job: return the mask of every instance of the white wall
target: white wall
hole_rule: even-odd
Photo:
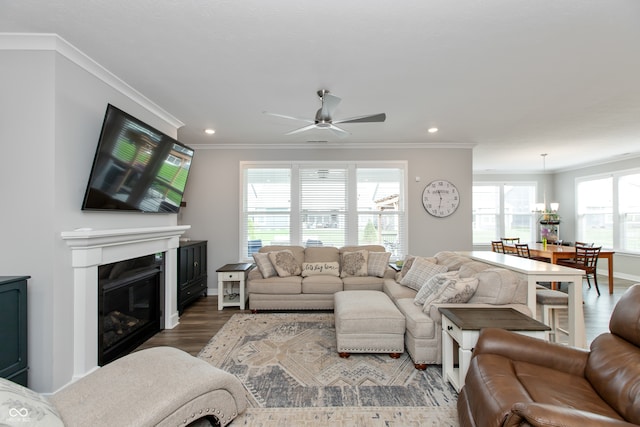
[[[118,212],[112,213],[83,212],[80,208],[107,104],[112,103],[171,136],[176,136],[178,122],[130,88],[62,40],[54,36],[27,37],[3,35],[0,41],[0,87],[0,143],[3,155],[3,166],[0,170],[0,178],[3,185],[0,212],[0,227],[2,234],[0,249],[0,275],[29,275],[28,291],[29,331],[29,387],[42,392],[53,392],[71,380],[73,365],[72,343],[73,333],[73,316],[71,252],[61,238],[59,233],[82,227],[105,229],[170,225],[177,225],[177,214],[150,215]]]
[[[240,161],[274,161],[289,160],[293,161],[356,160],[365,161],[388,160],[402,160],[408,162],[408,182],[409,254],[431,255],[441,250],[471,250],[471,229],[472,148],[364,149],[335,148],[331,149],[253,149],[237,150],[227,149],[196,149],[185,197],[188,206],[180,210],[179,221],[192,227],[185,235],[194,240],[208,240],[209,293],[216,293],[217,287],[215,270],[226,263],[238,262],[239,244],[240,199],[242,192],[240,181]],[[422,207],[422,193],[427,184],[434,179],[448,179],[456,185],[461,195],[461,204],[452,216],[445,218],[433,218]],[[420,182],[415,181],[416,175],[421,178]]]

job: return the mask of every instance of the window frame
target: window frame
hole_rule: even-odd
[[[343,168],[347,170],[346,195],[345,228],[345,246],[358,245],[359,232],[358,221],[361,215],[370,214],[377,211],[358,211],[358,169],[395,169],[401,171],[398,211],[385,213],[381,211],[380,216],[396,214],[399,218],[398,233],[398,245],[391,259],[401,258],[408,249],[408,208],[406,199],[408,188],[408,161],[389,160],[391,161],[246,161],[240,161],[239,194],[239,259],[245,261],[251,260],[251,256],[246,251],[248,243],[248,220],[244,220],[248,214],[245,210],[246,193],[245,170],[250,169],[265,169],[269,168],[290,169],[290,182],[289,245],[303,245],[302,240],[303,235],[302,220],[303,213],[301,209],[300,180],[300,170],[312,167],[322,169]]]

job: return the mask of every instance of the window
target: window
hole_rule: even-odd
[[[398,259],[406,252],[406,216],[404,204],[405,173],[406,163],[392,162],[382,164],[324,163],[293,163],[285,166],[261,162],[241,164],[243,203],[242,204],[241,257],[247,259],[262,246],[270,245],[335,246],[366,244],[381,244]]]
[[[577,220],[577,240],[596,243],[596,245],[628,252],[640,252],[640,173],[636,171],[626,171],[603,177],[595,177],[579,179],[576,183]]]
[[[609,247],[613,247],[613,179],[609,176],[608,178],[589,180],[578,183],[576,191],[577,196],[578,234],[579,238],[576,240],[587,242],[592,242]]]
[[[640,174],[632,174],[621,177],[618,184],[619,200],[619,214],[621,229],[621,248],[627,250],[636,252],[640,252]]]
[[[536,216],[533,212],[536,188],[534,183],[513,183],[503,184],[474,184],[473,189],[473,245],[488,245],[492,240],[496,240],[502,237],[518,237],[523,241],[535,241],[537,232],[536,223]]]

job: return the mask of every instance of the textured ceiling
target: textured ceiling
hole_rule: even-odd
[[[410,0],[393,2],[377,0],[274,1],[152,0],[0,0],[0,32],[56,33],[186,124],[179,132],[179,139],[190,146],[256,144],[298,145],[321,139],[329,145],[373,146],[449,145],[474,144],[474,171],[539,171],[542,167],[540,153],[547,153],[547,171],[640,155],[640,0]],[[265,115],[263,111],[312,119],[319,106],[316,90],[327,89],[343,99],[333,117],[337,119],[385,111],[387,122],[341,125],[352,134],[342,139],[325,130],[284,136],[306,123]],[[215,127],[215,136],[205,136],[203,128]],[[426,133],[432,125],[441,129],[437,134]]]

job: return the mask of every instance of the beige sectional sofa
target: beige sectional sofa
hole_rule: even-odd
[[[438,307],[465,306],[488,307],[495,306],[512,307],[530,316],[531,312],[526,304],[527,292],[527,280],[523,275],[476,261],[453,252],[440,252],[432,257],[407,257],[401,272],[396,272],[387,265],[381,274],[356,275],[344,274],[346,253],[348,259],[361,250],[374,255],[368,259],[379,261],[385,248],[377,245],[338,247],[264,246],[256,257],[256,263],[267,254],[275,261],[274,254],[284,250],[290,251],[293,259],[300,267],[300,272],[292,270],[283,277],[271,271],[271,277],[263,277],[264,268],[255,268],[249,274],[247,285],[249,297],[249,308],[253,310],[332,310],[334,306],[334,293],[344,290],[374,290],[384,292],[395,304],[404,316],[406,324],[405,347],[417,368],[424,369],[427,364],[441,364],[441,317]],[[324,264],[339,269],[340,273],[304,275],[303,269]],[[424,282],[434,287],[446,282],[448,291],[427,293],[427,301],[423,302],[426,291],[418,292]],[[461,285],[461,291],[454,288]]]
[[[382,291],[385,279],[394,279],[395,271],[388,266],[389,257],[382,255],[387,254],[384,247],[379,245],[348,246],[340,248],[328,247],[274,246],[261,247],[258,254],[268,254],[286,250],[290,251],[300,267],[300,273],[288,275],[284,277],[278,274],[265,278],[260,267],[259,255],[253,255],[258,267],[250,271],[247,280],[247,290],[249,297],[249,308],[254,311],[261,310],[332,310],[334,306],[334,294],[339,291],[346,290],[375,290]],[[380,255],[377,272],[383,274],[368,274],[364,276],[344,274],[343,257],[345,253],[351,254],[359,251],[373,252]],[[327,274],[309,274],[309,267],[337,266],[337,270],[333,269]],[[305,274],[304,267],[308,267]]]

